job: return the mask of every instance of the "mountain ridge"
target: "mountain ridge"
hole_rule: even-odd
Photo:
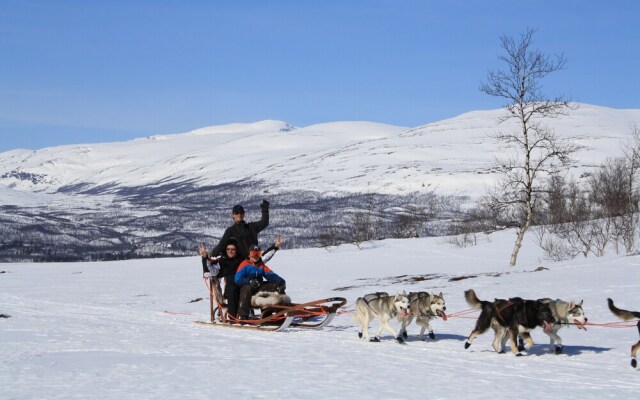
[[[497,130],[515,128],[510,122],[497,124],[503,109],[466,112],[457,117],[409,128],[363,121],[333,122],[298,128],[284,121],[268,120],[245,124],[229,124],[202,128],[179,134],[150,136],[129,141],[88,145],[67,145],[32,151],[14,150],[0,154],[0,184],[17,190],[54,193],[65,187],[82,184],[87,187],[97,188],[105,185],[128,187],[156,184],[167,180],[188,182],[204,186],[244,180],[261,180],[284,191],[303,187],[317,191],[402,193],[427,187],[437,187],[448,193],[461,192],[476,196],[496,176],[491,172],[494,160],[507,149],[501,144],[490,140],[489,135]],[[566,117],[545,120],[560,137],[575,140],[581,149],[577,159],[592,158],[591,164],[599,164],[606,158],[605,154],[615,155],[615,148],[631,131],[632,124],[640,125],[640,110],[620,110],[582,104]],[[574,168],[585,167],[577,163]]]

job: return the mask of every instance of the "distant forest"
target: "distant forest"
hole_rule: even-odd
[[[318,247],[329,247],[344,243],[359,243],[374,239],[443,235],[448,233],[448,221],[462,214],[459,205],[470,199],[438,196],[434,193],[416,193],[400,196],[373,194],[358,194],[326,195],[312,191],[299,191],[284,193],[271,193],[269,187],[259,182],[238,182],[219,186],[195,187],[185,183],[146,187],[117,189],[115,200],[104,209],[63,209],[59,206],[39,207],[0,206],[0,262],[96,261],[156,257],[189,256],[197,254],[197,245],[204,242],[208,248],[216,244],[225,228],[231,224],[231,206],[242,203],[247,211],[246,221],[260,219],[259,203],[264,198],[270,201],[270,225],[259,237],[266,246],[279,234],[285,236],[285,248]],[[80,186],[64,189],[69,192],[99,195],[104,189],[113,194],[114,188],[102,188],[85,191]]]

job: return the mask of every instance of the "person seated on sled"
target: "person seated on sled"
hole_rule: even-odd
[[[238,253],[238,247],[236,239],[232,238],[227,241],[225,252],[220,258],[209,259],[210,262],[209,269],[210,276],[214,276],[219,279],[224,279],[224,297],[227,301],[227,312],[231,317],[235,318],[237,314],[239,298],[239,289],[235,282],[235,274],[239,264],[244,260]],[[202,256],[206,258],[207,254],[203,244],[200,244],[199,251]]]
[[[259,292],[276,292],[284,295],[286,287],[286,281],[270,269],[265,263],[262,258],[263,253],[258,245],[254,245],[249,252],[249,259],[243,261],[238,267],[235,277],[235,283],[240,289],[240,294],[238,312],[239,319],[249,319],[249,312],[251,308],[251,299],[253,295]],[[278,237],[275,244],[268,249],[265,253],[277,251],[282,241],[281,237]]]

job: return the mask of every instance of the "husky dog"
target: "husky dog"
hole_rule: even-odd
[[[576,303],[572,301],[568,302],[559,299],[553,300],[548,298],[538,299],[549,306],[556,321],[552,324],[552,328],[551,332],[545,332],[550,338],[549,352],[555,352],[555,354],[561,354],[563,349],[562,338],[558,335],[558,331],[565,325],[575,325],[578,329],[582,329],[586,330],[585,324],[588,320],[585,315],[584,311],[582,307],[583,301]]]
[[[358,334],[360,338],[371,341],[378,342],[382,330],[385,329],[391,333],[399,343],[403,343],[403,338],[397,334],[393,327],[389,323],[390,320],[398,316],[408,316],[410,308],[409,300],[405,292],[392,296],[382,292],[373,293],[360,297],[356,300],[356,311],[354,318],[359,324],[360,330]],[[375,337],[370,338],[368,328],[371,321],[376,318],[380,320],[380,325]]]
[[[636,311],[630,311],[617,308],[611,298],[607,298],[609,308],[613,314],[622,319],[627,321],[640,318],[640,312]],[[631,347],[631,366],[635,368],[637,367],[637,353],[640,348],[640,341],[639,341]],[[638,321],[638,330],[640,334],[640,321]]]
[[[445,301],[442,292],[437,295],[424,292],[410,292],[408,296],[410,303],[410,312],[408,316],[403,318],[399,316],[398,319],[402,324],[399,334],[404,338],[408,337],[406,328],[410,325],[414,317],[416,318],[416,324],[421,326],[420,339],[424,341],[424,332],[428,329],[430,338],[435,340],[435,335],[429,323],[432,318],[440,317],[445,321],[447,320]]]
[[[549,305],[539,300],[527,300],[517,297],[506,300],[502,299],[496,299],[492,302],[479,300],[476,295],[474,289],[465,291],[465,298],[469,305],[481,311],[474,330],[470,333],[464,348],[469,348],[476,336],[485,332],[490,326],[494,330],[495,336],[492,345],[496,352],[503,353],[502,340],[508,332],[512,352],[518,356],[522,355],[518,347],[517,338],[521,334],[529,348],[534,344],[529,332],[539,326],[543,326],[545,332],[549,333],[552,329],[551,325],[555,320]]]

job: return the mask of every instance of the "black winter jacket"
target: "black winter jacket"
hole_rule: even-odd
[[[259,232],[265,229],[269,224],[269,210],[268,205],[261,204],[261,221],[247,223],[243,221],[234,224],[226,229],[218,245],[214,247],[210,254],[211,257],[216,257],[223,253],[229,240],[234,238],[237,243],[238,255],[243,259],[248,258],[250,246],[258,245],[258,240],[257,236]]]
[[[237,256],[236,257],[230,258],[226,257],[222,257],[219,261],[220,266],[220,270],[217,276],[218,278],[227,277],[231,276],[231,280],[233,280],[236,272],[239,265],[244,259],[243,257]]]

